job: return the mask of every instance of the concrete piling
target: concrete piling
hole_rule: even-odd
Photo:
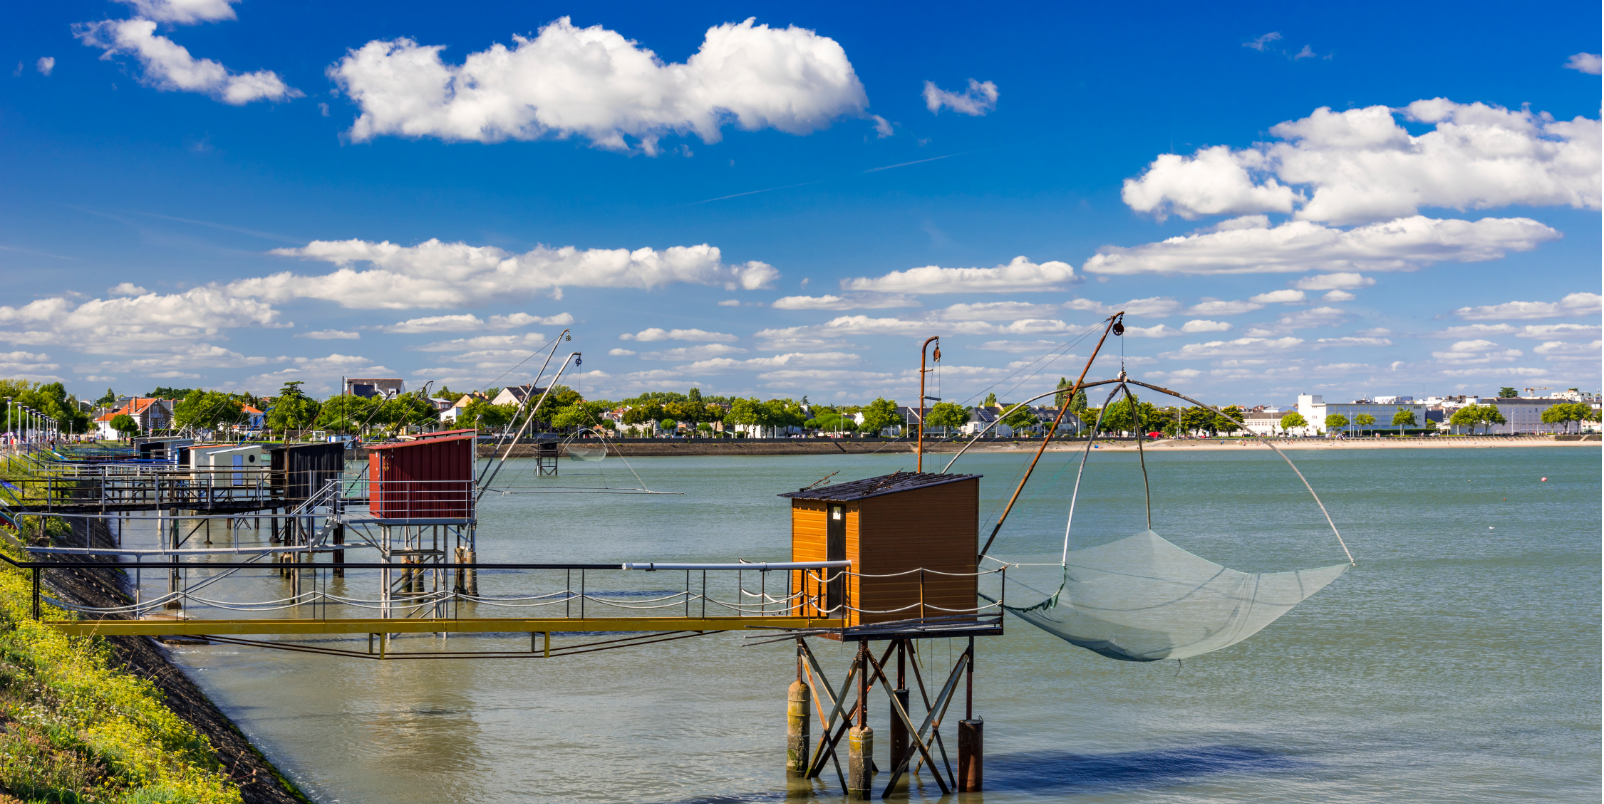
[[[849,798],[867,800],[873,798],[873,729],[865,725],[852,727],[848,733],[849,761],[847,784]]]
[[[811,691],[810,687],[798,679],[789,686],[787,696],[787,772],[795,776],[805,775],[809,767],[810,751],[810,723]]]
[[[890,768],[897,769],[904,760],[908,758],[910,745],[909,735],[906,723],[898,716],[896,705],[891,705],[890,710],[888,744],[890,759]],[[890,693],[905,712],[909,711],[909,691],[903,688],[894,690]]]
[[[980,792],[983,788],[983,717],[960,721],[958,728],[958,791],[963,792]]]

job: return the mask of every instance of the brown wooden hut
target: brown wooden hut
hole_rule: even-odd
[[[977,607],[977,540],[979,475],[900,472],[888,475],[778,495],[792,500],[792,561],[851,560],[851,573],[821,584],[816,573],[796,572],[792,586],[807,593],[796,609],[798,616],[843,616],[853,625],[969,613]]]

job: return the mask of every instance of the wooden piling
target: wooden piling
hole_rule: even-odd
[[[961,721],[958,726],[958,792],[980,792],[983,788],[983,718]]]
[[[787,696],[787,771],[791,776],[804,776],[808,772],[810,755],[811,689],[799,679],[789,686]]]

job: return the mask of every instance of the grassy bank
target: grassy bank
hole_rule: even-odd
[[[123,802],[130,804],[173,804],[241,802],[240,790],[230,781],[209,741],[165,705],[153,682],[118,669],[109,644],[102,638],[69,638],[32,620],[31,575],[0,562],[0,789],[17,801],[36,802]],[[0,552],[21,561],[24,553],[8,538],[0,538]],[[69,613],[46,606],[45,618],[66,618]],[[48,531],[67,528],[60,520],[49,520]],[[26,518],[24,528],[38,529],[39,518]]]

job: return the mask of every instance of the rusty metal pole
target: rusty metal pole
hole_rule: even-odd
[[[938,342],[934,356],[935,363],[940,361],[939,336],[932,336],[925,341],[921,348],[920,386],[917,410],[918,414],[916,449],[916,472],[922,472],[922,446],[926,411],[924,404],[926,398],[925,394],[926,352],[931,342]]]
[[[967,651],[968,661],[966,668],[966,718],[958,724],[958,791],[963,792],[977,792],[983,789],[983,719],[973,717],[974,638],[970,637]]]
[[[905,685],[906,641],[898,639],[896,644],[897,660],[896,688],[890,692],[897,703],[891,706],[888,731],[890,767],[894,770],[908,757],[910,741],[906,723],[897,714],[899,704],[902,712],[907,712],[909,704],[909,691]]]

